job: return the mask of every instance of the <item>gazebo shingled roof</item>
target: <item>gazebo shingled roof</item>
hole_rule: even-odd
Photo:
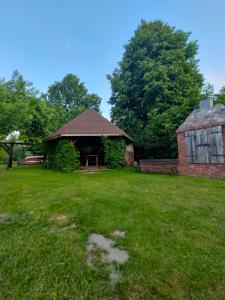
[[[114,124],[102,116],[93,109],[88,109],[83,112],[75,118],[57,130],[48,137],[48,141],[54,139],[61,137],[82,136],[123,136],[130,140],[132,140],[127,133],[122,130]]]
[[[223,125],[225,125],[225,106],[221,104],[217,104],[209,109],[195,109],[187,118],[178,129],[176,133],[187,131],[199,129],[204,128],[208,128]]]

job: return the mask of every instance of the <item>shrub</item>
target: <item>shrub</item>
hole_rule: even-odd
[[[124,164],[125,144],[124,140],[120,138],[118,139],[111,139],[104,137],[103,136],[102,141],[104,149],[105,161],[106,165],[112,168],[121,168]]]
[[[44,162],[44,167],[48,168],[49,169],[53,169],[54,171],[55,167],[55,161],[56,145],[54,144],[50,144],[50,145],[46,143],[44,149],[44,155],[45,159]]]
[[[23,145],[15,145],[14,147],[13,156],[13,160],[16,161],[23,159],[26,157],[26,153],[25,148]]]
[[[0,148],[0,163],[6,163],[8,159],[8,155],[4,150]]]
[[[45,167],[61,172],[71,172],[75,169],[79,167],[80,163],[79,158],[79,152],[69,141],[65,140],[61,140],[56,144],[50,144],[45,147],[45,151],[47,155],[47,160],[45,164]]]

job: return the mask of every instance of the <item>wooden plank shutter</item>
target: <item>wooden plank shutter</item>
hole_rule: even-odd
[[[224,152],[223,135],[221,126],[217,126],[211,128],[195,130],[185,132],[185,133],[187,160],[188,163],[224,163]]]
[[[210,163],[224,163],[224,150],[223,137],[222,126],[216,126],[218,127],[209,128],[207,129],[208,133],[209,149],[210,159]]]
[[[190,163],[195,163],[196,161],[196,150],[195,152],[196,146],[196,138],[195,131],[187,131],[189,132],[185,132],[186,146],[187,162]]]
[[[209,147],[207,130],[205,129],[199,129],[201,130],[196,130],[196,163],[209,163],[210,160],[209,155]]]

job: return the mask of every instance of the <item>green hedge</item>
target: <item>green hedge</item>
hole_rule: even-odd
[[[14,147],[13,156],[13,160],[16,161],[23,159],[26,157],[26,150],[25,152],[26,148],[22,145],[15,145]]]
[[[110,167],[111,168],[120,168],[124,166],[125,145],[125,144],[124,140],[120,138],[116,139],[111,139],[104,137],[102,137],[102,142],[104,149],[105,161],[106,165]]]
[[[45,158],[44,167],[48,168],[49,169],[55,170],[55,158],[56,148],[57,144],[51,142],[49,145],[49,143],[45,143],[44,148],[44,154]]]
[[[79,157],[80,155],[78,150],[67,140],[62,140],[55,144],[48,144],[46,148],[47,160],[45,166],[50,169],[61,172],[71,172],[78,168],[80,164]]]

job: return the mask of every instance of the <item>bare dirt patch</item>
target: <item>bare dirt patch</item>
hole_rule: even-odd
[[[65,232],[65,231],[77,228],[76,224],[73,223],[73,224],[63,227],[54,227],[54,226],[50,228],[50,232]]]
[[[52,222],[54,222],[54,225],[50,227],[50,231],[53,232],[62,232],[73,229],[77,228],[76,224],[74,223],[70,224],[71,222],[71,217],[69,215],[63,214],[61,215],[56,215],[50,218],[49,220]]]
[[[51,216],[50,221],[56,221],[58,223],[62,224],[67,222],[69,218],[69,216],[67,215],[57,215],[52,217]]]
[[[88,266],[93,267],[94,267],[94,261],[97,249],[98,250],[100,250],[101,254],[101,262],[107,265],[109,272],[110,282],[112,287],[114,287],[117,283],[120,280],[121,276],[119,269],[119,265],[123,264],[128,260],[129,256],[127,252],[116,247],[116,242],[111,239],[107,238],[100,234],[96,234],[94,233],[89,236],[86,249],[87,249],[87,262]]]
[[[9,221],[11,218],[10,214],[6,213],[0,213],[0,223],[3,223]]]
[[[125,231],[120,230],[116,230],[112,233],[112,237],[117,237],[124,238],[125,236]]]

